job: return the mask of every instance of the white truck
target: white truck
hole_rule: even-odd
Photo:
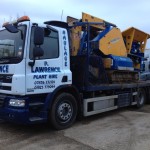
[[[4,27],[0,32],[0,119],[15,123],[28,124],[47,122],[49,121],[55,129],[63,129],[72,125],[77,116],[88,116],[115,109],[122,107],[133,105],[137,105],[138,107],[142,107],[145,101],[149,101],[150,93],[150,81],[142,81],[122,83],[110,83],[104,79],[106,79],[105,69],[101,63],[99,69],[102,73],[103,77],[100,78],[100,84],[98,81],[93,83],[89,74],[89,67],[90,61],[101,61],[101,57],[93,55],[89,57],[89,52],[82,56],[70,57],[70,48],[69,44],[70,40],[68,24],[63,22],[55,21],[46,22],[41,25],[35,23],[31,23],[29,17],[25,16],[20,18],[15,23],[7,23],[2,26]],[[88,22],[80,23],[79,26],[85,26],[90,27]],[[86,44],[88,46],[87,50],[89,50],[89,38]]]

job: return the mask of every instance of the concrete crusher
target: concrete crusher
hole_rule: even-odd
[[[70,29],[70,34],[71,40],[70,44],[71,50],[71,55],[73,56],[82,55],[86,54],[87,48],[87,44],[86,40],[88,33],[89,32],[90,34],[90,39],[89,43],[90,49],[90,53],[87,55],[97,55],[102,57],[104,69],[106,72],[108,79],[110,83],[121,82],[126,82],[131,81],[135,82],[139,80],[139,72],[142,71],[143,67],[144,56],[144,52],[147,40],[150,36],[149,34],[132,27],[128,29],[123,32],[113,24],[104,20],[90,15],[85,13],[82,13],[82,19],[79,20],[71,17],[67,17],[67,21],[70,26],[74,26],[74,27]],[[78,22],[84,23],[86,22],[91,23],[90,31],[89,31],[87,31],[86,27],[78,25],[78,27],[74,24]],[[99,70],[98,68],[90,67],[90,71],[96,78],[98,75]]]

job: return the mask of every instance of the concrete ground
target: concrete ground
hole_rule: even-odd
[[[0,124],[0,150],[150,150],[150,105],[145,105],[142,109],[138,110],[134,108],[126,108],[105,113],[91,117],[85,118],[81,121],[77,121],[71,128],[65,130],[59,131],[55,131],[50,128],[44,124],[40,125],[28,126],[15,125],[1,121]]]

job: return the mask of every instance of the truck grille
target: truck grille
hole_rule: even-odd
[[[4,90],[11,91],[11,86],[6,86],[5,84],[5,86],[1,84],[6,83],[12,83],[12,79],[13,75],[11,74],[0,74],[0,90]]]
[[[12,76],[14,75],[10,74],[0,74],[0,83],[12,83]]]
[[[11,91],[11,87],[9,86],[0,86],[0,90],[6,90]]]

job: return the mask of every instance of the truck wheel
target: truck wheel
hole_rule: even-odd
[[[141,108],[145,103],[146,98],[144,89],[140,89],[138,90],[137,101],[137,108]]]
[[[147,96],[146,103],[149,104],[150,104],[150,86],[149,88],[148,86],[147,91],[146,98]]]
[[[50,116],[50,120],[52,125],[55,129],[59,130],[67,128],[71,126],[75,120],[77,115],[77,103],[74,97],[70,94],[66,93],[61,93],[63,94],[58,95],[54,101],[54,102],[51,109]]]

